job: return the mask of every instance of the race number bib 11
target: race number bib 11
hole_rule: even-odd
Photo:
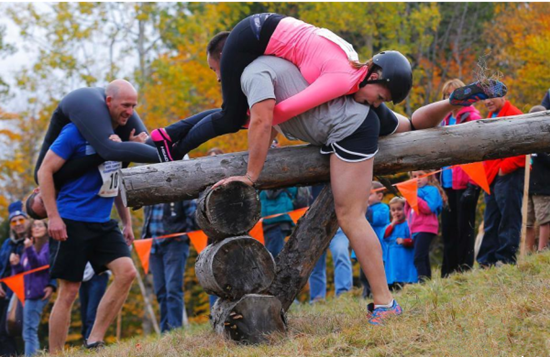
[[[100,173],[102,178],[103,184],[100,189],[98,194],[100,197],[104,197],[109,198],[116,197],[118,193],[120,182],[119,171],[121,168],[121,162],[107,161],[97,167]]]

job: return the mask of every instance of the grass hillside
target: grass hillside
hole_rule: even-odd
[[[389,320],[385,326],[378,327],[370,326],[366,320],[366,302],[358,297],[359,291],[312,306],[306,305],[292,307],[289,316],[289,332],[287,336],[268,345],[254,346],[239,346],[212,333],[208,324],[198,325],[186,330],[176,331],[161,337],[137,338],[110,346],[93,355],[108,357],[133,356],[303,356],[550,356],[550,252],[529,257],[519,265],[475,271],[443,280],[437,278],[423,285],[410,285],[395,295],[405,311],[403,316]],[[67,356],[91,356],[90,352],[74,349],[67,352]]]

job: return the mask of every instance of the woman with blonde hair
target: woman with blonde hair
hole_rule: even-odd
[[[48,270],[43,270],[30,274],[24,276],[26,290],[25,291],[25,305],[23,311],[23,339],[25,343],[25,356],[32,356],[36,354],[40,348],[38,333],[39,322],[44,308],[47,304],[51,295],[56,290],[56,281],[51,279]],[[13,275],[17,274],[44,266],[49,263],[49,241],[48,228],[46,222],[42,220],[34,220],[31,226],[31,235],[24,242],[25,250],[19,259],[19,255],[11,261]]]
[[[441,276],[445,277],[454,272],[468,270],[472,268],[474,261],[475,234],[474,233],[476,208],[480,189],[458,165],[452,168],[445,167],[441,174],[441,185],[448,199],[448,206],[443,209],[441,218],[442,222],[443,258]],[[461,124],[483,118],[478,110],[473,106],[455,108],[447,114],[441,125],[445,126]],[[442,100],[450,97],[454,90],[464,86],[463,82],[458,79],[454,79],[446,82],[443,87]]]

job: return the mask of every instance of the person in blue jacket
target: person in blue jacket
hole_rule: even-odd
[[[293,211],[294,207],[293,202],[297,193],[297,187],[272,190],[264,190],[260,192],[261,210],[261,216],[266,217],[279,214],[282,214],[272,218],[264,219],[263,226],[265,245],[269,252],[275,257],[280,253],[284,246],[284,239],[291,233],[294,223],[287,213]]]
[[[418,282],[418,275],[414,263],[414,245],[409,227],[404,215],[405,199],[398,197],[394,197],[390,202],[390,206],[392,221],[385,229],[384,238],[387,244],[386,253],[386,260],[385,264],[387,277],[388,285],[412,283]]]
[[[372,190],[368,200],[368,207],[366,217],[376,234],[381,244],[384,263],[386,260],[386,243],[384,240],[384,235],[385,229],[390,222],[390,209],[388,205],[382,202],[384,195],[383,185],[377,181],[372,181]],[[363,290],[362,295],[364,299],[371,295],[370,286],[366,277],[362,269],[361,268],[359,277]],[[355,253],[353,250],[352,254],[352,258],[355,258]]]

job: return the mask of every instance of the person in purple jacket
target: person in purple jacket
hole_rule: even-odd
[[[23,339],[25,343],[25,356],[32,356],[36,354],[40,348],[38,333],[38,328],[43,310],[56,288],[56,281],[51,279],[48,270],[43,270],[30,274],[24,275],[25,289],[25,305],[23,311]],[[46,222],[41,220],[36,220],[32,223],[31,230],[31,237],[24,240],[24,251],[20,257],[16,254],[11,254],[10,261],[13,275],[29,271],[49,264],[49,239]]]

